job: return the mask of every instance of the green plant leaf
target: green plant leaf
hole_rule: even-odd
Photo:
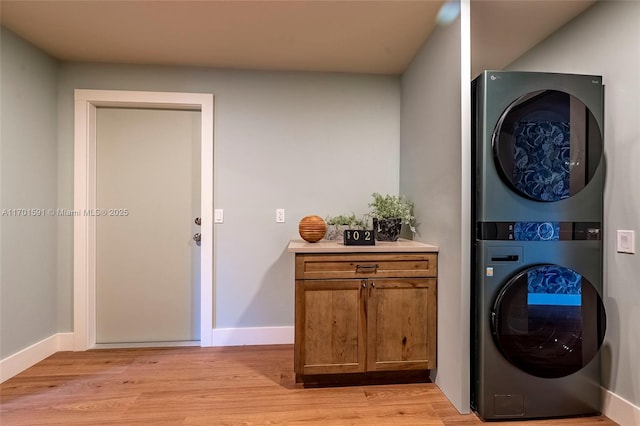
[[[368,216],[372,218],[383,219],[399,218],[402,219],[402,224],[409,226],[413,233],[415,233],[415,218],[413,215],[413,203],[404,196],[384,195],[377,193],[372,193],[373,201],[369,205],[370,209]]]

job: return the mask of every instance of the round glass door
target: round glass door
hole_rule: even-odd
[[[514,276],[503,288],[496,299],[492,313],[492,331],[496,344],[505,358],[520,369],[534,376],[546,378],[564,377],[578,371],[590,362],[598,352],[603,342],[606,326],[606,317],[602,300],[591,283],[575,271],[556,265],[539,265],[525,270]]]
[[[496,165],[500,174],[506,183],[519,194],[533,200],[547,202],[553,202],[568,198],[582,190],[589,182],[594,175],[601,158],[603,149],[602,134],[594,116],[584,103],[577,98],[564,92],[552,90],[543,90],[526,94],[511,104],[503,113],[497,124],[493,134],[493,148]]]

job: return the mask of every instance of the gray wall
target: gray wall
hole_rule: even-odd
[[[640,198],[637,185],[640,180],[640,81],[639,76],[640,63],[640,1],[603,1],[596,4],[570,23],[510,65],[508,69],[602,75],[605,85],[605,157],[607,172],[605,191],[604,248],[605,256],[604,293],[608,324],[603,354],[603,386],[634,404],[640,407],[640,303],[640,261],[637,255],[620,254],[615,251],[617,229],[630,229],[640,232]]]
[[[21,216],[14,216],[10,209],[55,209],[57,193],[57,62],[9,32],[2,29],[0,42],[1,64],[1,95],[0,201],[3,212],[1,219],[0,288],[0,359],[10,355],[56,333],[57,313],[57,282],[56,217],[38,215],[44,212],[38,210],[20,212]]]
[[[400,192],[413,200],[420,233],[415,239],[440,246],[438,269],[438,345],[436,382],[460,412],[469,412],[468,366],[469,318],[461,303],[468,290],[462,286],[461,264],[462,260],[461,227],[463,216],[461,201],[462,188],[461,133],[461,19],[450,25],[438,27],[421,48],[402,78],[400,179]]]
[[[60,207],[73,208],[73,88],[200,92],[213,93],[215,98],[214,134],[214,208],[224,208],[224,224],[215,225],[215,286],[214,325],[219,328],[293,326],[294,300],[293,256],[285,251],[290,238],[298,238],[298,222],[304,215],[315,214],[322,216],[353,212],[364,214],[372,192],[397,194],[399,186],[400,82],[398,77],[316,73],[287,73],[214,70],[210,69],[65,63],[60,68],[59,84],[60,168],[58,202]],[[61,225],[59,239],[61,257],[59,277],[61,331],[72,331],[72,225],[70,220]],[[275,223],[275,208],[285,208],[287,220],[284,224]],[[368,165],[364,171],[353,167],[354,163]]]
[[[399,184],[400,84],[398,77],[315,73],[246,72],[191,68],[128,66],[67,63],[59,64],[3,28],[2,39],[2,208],[73,208],[73,92],[74,88],[164,91],[206,92],[215,94],[214,141],[214,207],[225,209],[225,223],[215,226],[215,327],[224,328],[293,325],[293,257],[285,251],[289,239],[298,238],[297,223],[306,214],[332,215],[365,212],[372,192],[398,193]],[[67,217],[22,218],[2,217],[2,359],[55,333],[73,331],[72,219]],[[375,166],[375,172],[360,173],[353,170],[353,160]],[[275,208],[286,208],[287,223],[275,224]]]

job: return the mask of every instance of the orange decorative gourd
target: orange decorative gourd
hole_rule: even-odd
[[[323,218],[316,215],[309,215],[301,219],[299,223],[299,234],[305,241],[313,243],[318,241],[324,237],[326,232],[326,224]]]

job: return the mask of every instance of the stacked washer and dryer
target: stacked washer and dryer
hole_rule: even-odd
[[[516,419],[586,415],[600,412],[600,367],[599,352],[605,334],[606,318],[603,303],[603,269],[602,234],[604,167],[603,150],[604,90],[601,76],[540,73],[486,71],[472,82],[472,136],[472,189],[472,258],[471,407],[485,420]]]

